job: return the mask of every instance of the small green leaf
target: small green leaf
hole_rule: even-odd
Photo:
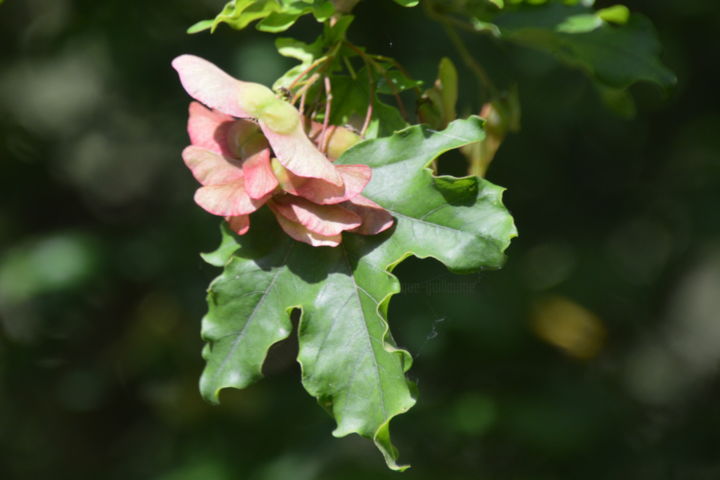
[[[303,64],[310,64],[314,59],[320,55],[322,51],[320,43],[316,41],[312,44],[308,44],[299,40],[288,38],[279,38],[274,42],[279,53],[283,56],[299,60]]]
[[[395,0],[395,2],[402,6],[407,7],[413,7],[418,5],[419,4],[419,0]]]
[[[301,63],[293,67],[275,81],[273,88],[276,89],[284,87],[286,88],[318,58],[321,56],[323,51],[322,40],[318,39],[310,45],[301,41],[290,38],[279,38],[274,42],[279,53],[283,56],[299,60]]]
[[[261,31],[273,33],[283,32],[292,26],[303,13],[273,12],[261,20],[258,24],[256,28]]]
[[[333,45],[343,40],[345,40],[347,31],[354,19],[354,16],[350,15],[344,15],[337,20],[337,21],[334,25],[330,26],[326,24],[324,25],[323,34],[323,40],[326,45]]]
[[[312,10],[313,14],[318,22],[324,22],[331,17],[335,12],[334,4],[330,1],[324,0],[316,0],[313,4]]]
[[[457,117],[456,110],[456,106],[458,95],[458,77],[456,68],[449,58],[443,57],[440,62],[438,68],[438,75],[434,85],[423,93],[418,109],[419,115],[423,123],[426,123],[436,128],[443,128]]]
[[[594,14],[580,14],[567,17],[562,23],[558,24],[555,28],[556,31],[560,32],[573,34],[590,32],[602,26],[604,21]]]
[[[626,6],[622,5],[617,5],[605,8],[604,8],[597,11],[597,16],[603,20],[610,23],[615,23],[621,25],[623,25],[627,23],[630,17],[630,11]]]
[[[479,32],[487,32],[493,36],[498,38],[502,36],[499,28],[493,23],[480,20],[477,18],[470,18],[471,22],[474,29]]]
[[[302,312],[298,328],[299,354],[303,385],[338,422],[333,434],[338,437],[356,433],[372,439],[391,469],[402,470],[408,467],[396,464],[398,453],[390,440],[389,423],[394,417],[409,410],[415,403],[415,386],[404,376],[411,364],[411,356],[396,345],[388,329],[387,316],[390,297],[399,291],[399,283],[390,271],[408,255],[437,258],[453,270],[463,272],[502,266],[505,249],[516,232],[511,218],[501,201],[502,189],[478,178],[433,177],[427,166],[442,153],[483,139],[483,120],[475,117],[453,122],[445,131],[435,131],[419,126],[409,127],[388,138],[365,141],[351,148],[337,162],[346,164],[363,163],[373,166],[373,178],[363,194],[390,210],[397,222],[393,228],[376,236],[344,235],[343,243],[335,248],[311,246],[291,240],[282,233],[266,210],[254,214],[251,232],[239,238],[223,227],[223,242],[218,251],[204,257],[216,264],[223,262],[225,271],[211,283],[208,294],[209,311],[203,320],[203,338],[208,342],[202,354],[207,362],[200,384],[204,397],[217,403],[219,391],[227,387],[243,388],[261,377],[261,368],[270,346],[291,334],[290,311],[298,309]]]
[[[259,19],[265,18],[268,15],[277,10],[278,4],[273,0],[234,0],[226,4],[222,11],[215,18],[213,23],[212,30],[214,31],[220,23],[226,23],[235,29],[240,30],[244,29],[251,23]]]
[[[380,77],[378,83],[378,93],[387,94],[392,94],[419,87],[422,85],[422,81],[414,80],[409,78],[401,71],[393,69],[386,70],[386,74]]]
[[[214,23],[214,19],[210,19],[208,20],[203,20],[196,23],[187,29],[187,34],[194,34],[212,28]]]
[[[457,70],[452,61],[448,57],[443,57],[440,62],[438,70],[438,79],[436,84],[439,88],[442,99],[442,103],[444,115],[445,125],[449,124],[453,120],[457,117],[456,110],[456,106],[458,98],[458,77]]]

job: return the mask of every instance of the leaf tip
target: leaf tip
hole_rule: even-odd
[[[204,374],[200,380],[199,384],[199,388],[202,398],[207,402],[214,406],[220,405],[220,400],[219,396],[222,389],[222,387],[213,388],[213,386],[208,384],[206,380]]]
[[[213,20],[203,20],[194,24],[187,29],[185,33],[191,34],[195,34],[201,32],[210,28],[213,26]]]
[[[410,464],[403,465],[396,463],[399,456],[398,450],[391,442],[389,430],[389,422],[394,417],[390,417],[378,428],[373,437],[373,442],[382,454],[388,468],[394,471],[402,472],[410,468]]]

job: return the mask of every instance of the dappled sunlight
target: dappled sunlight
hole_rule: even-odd
[[[704,255],[684,277],[668,299],[669,305],[659,330],[647,336],[638,348],[630,353],[626,363],[626,386],[638,399],[654,404],[664,405],[684,400],[705,388],[717,374],[720,368],[720,294],[720,252],[713,250]]]

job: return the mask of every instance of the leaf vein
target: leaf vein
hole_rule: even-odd
[[[227,365],[245,334],[248,325],[252,322],[260,308],[263,305],[269,294],[271,292],[278,277],[284,271],[281,266],[274,274],[269,285],[256,305],[245,323],[241,329],[237,333],[237,337],[235,338],[230,346],[228,351],[218,368],[212,376],[212,383],[215,383],[218,377]],[[293,248],[293,244],[290,244],[281,264],[281,265],[285,265],[290,254]]]

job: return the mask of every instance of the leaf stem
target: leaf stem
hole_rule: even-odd
[[[498,98],[499,92],[485,69],[472,55],[455,29],[457,27],[477,33],[473,27],[452,17],[438,13],[432,6],[432,2],[424,2],[423,4],[426,15],[440,23],[448,37],[457,51],[463,62],[475,75],[478,80],[482,90],[486,90],[490,99]]]
[[[327,133],[329,121],[332,109],[332,102],[333,98],[330,78],[327,76],[324,77],[324,83],[326,95],[326,99],[325,110],[322,129],[319,139],[320,150],[324,153],[327,151],[328,142],[330,137]]]
[[[391,57],[387,57],[382,55],[373,54],[375,55],[368,55],[372,58],[390,63],[402,73],[405,77],[412,79],[412,77],[406,69],[395,59]],[[419,86],[415,85],[417,86],[413,87],[415,91],[418,96],[422,95],[422,91]]]
[[[407,111],[396,87],[392,80],[388,75],[386,70],[379,64],[375,61],[373,57],[377,57],[379,56],[370,55],[366,53],[360,48],[346,41],[346,45],[358,54],[363,60],[369,72],[371,67],[383,76],[384,79],[393,91],[393,95],[395,99],[401,114],[404,119],[409,122]],[[374,100],[371,96],[371,101]],[[398,64],[395,60],[394,63]]]
[[[307,81],[303,82],[301,87],[295,94],[292,99],[292,103],[295,104],[299,99],[303,99],[306,95],[308,91],[315,83],[319,79],[320,75],[316,73],[310,77]]]
[[[498,91],[484,67],[470,54],[462,40],[453,27],[448,24],[443,24],[444,28],[448,36],[458,52],[463,61],[474,73],[482,87],[483,87],[488,91],[491,98],[496,98],[498,95]]]
[[[372,118],[375,93],[374,84],[374,79],[372,73],[372,61],[362,49],[354,45],[349,42],[345,42],[348,47],[359,55],[363,61],[367,70],[369,95],[367,112],[360,134],[363,138],[370,124]]]
[[[343,60],[348,71],[352,79],[354,80],[358,77],[350,61],[347,56],[343,56]]]
[[[331,58],[328,56],[323,56],[314,61],[311,65],[298,75],[288,87],[289,90],[292,90],[298,83],[301,79],[324,62],[328,61]]]

